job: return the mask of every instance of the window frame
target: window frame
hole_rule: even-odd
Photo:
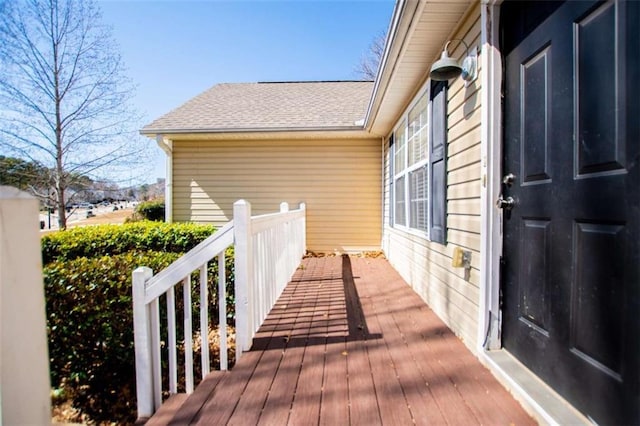
[[[429,232],[431,221],[429,204],[431,192],[431,183],[429,178],[431,174],[430,163],[431,123],[430,80],[427,80],[414,97],[398,120],[391,133],[394,140],[390,147],[393,151],[390,162],[390,198],[392,211],[390,215],[390,226],[429,240]],[[425,229],[411,227],[411,200],[410,185],[412,173],[417,171],[424,167],[427,176],[426,199],[426,218]],[[413,111],[424,98],[426,123],[420,125],[419,133],[426,132],[426,152],[424,158],[409,166],[409,153],[410,139],[409,134],[410,116]],[[403,149],[403,167],[399,172],[397,166],[397,144],[401,142],[400,133],[402,137]],[[399,217],[397,207],[396,198],[400,190],[402,191],[404,208],[402,217],[403,223],[398,222]],[[402,179],[403,188],[399,188],[397,182]],[[424,115],[421,110],[418,115]]]
[[[441,244],[446,245],[447,215],[446,211],[447,171],[447,155],[446,150],[448,142],[447,117],[447,100],[448,84],[440,82],[432,82],[429,78],[418,91],[397,121],[388,139],[389,147],[389,197],[390,203],[389,226],[427,240]],[[420,132],[426,132],[426,157],[409,166],[409,156],[410,142],[409,135],[410,115],[422,99],[426,99],[426,123],[420,125]],[[417,171],[423,167],[426,175],[425,214],[426,220],[425,229],[411,227],[411,213],[412,205],[410,189],[410,184],[412,173]],[[440,159],[439,154],[434,157],[433,144],[433,130],[434,120],[443,120],[445,132],[444,137],[444,151],[439,151],[444,157],[444,176],[437,190],[439,197],[435,197],[433,161]],[[440,90],[433,91],[439,84],[444,84],[445,96],[443,112],[444,116],[437,118],[433,117],[433,102],[432,95],[436,96]],[[434,228],[434,218],[433,203],[436,198],[440,201],[444,193],[444,209],[442,214],[438,213],[438,217],[444,216],[444,228]],[[403,168],[399,171],[397,167],[396,149],[399,142],[403,142]],[[402,191],[403,203],[401,223],[398,217],[399,210],[397,204],[398,191]],[[397,186],[400,181],[403,187]]]

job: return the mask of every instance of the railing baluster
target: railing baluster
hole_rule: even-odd
[[[155,410],[159,409],[162,403],[162,382],[161,359],[160,334],[159,305],[159,299],[155,299],[149,303],[150,313],[151,334],[152,348],[153,384],[154,406]]]
[[[266,245],[267,235],[270,230],[266,230],[256,236],[257,241],[259,242],[258,247],[258,254],[256,258],[260,261],[256,265],[257,276],[255,290],[256,294],[253,300],[257,301],[255,305],[256,314],[254,316],[254,323],[252,329],[252,334],[256,331],[264,313],[264,299],[263,295],[266,289],[269,266],[268,268]]]
[[[207,265],[206,263],[200,267],[200,322],[201,344],[201,362],[202,378],[204,379],[210,371],[209,342],[208,335],[209,330],[208,317],[209,319],[208,310],[208,306],[209,302],[207,281],[208,281]]]
[[[290,236],[287,231],[289,222],[280,225],[275,237],[279,249],[275,252],[279,254],[274,261],[277,265],[274,278],[276,283],[289,281],[285,275],[288,271],[288,260],[290,247],[293,242],[290,238]],[[288,204],[287,206],[287,212],[288,210]],[[275,294],[273,296],[275,300]]]
[[[175,291],[173,286],[167,292],[167,320],[168,348],[169,370],[169,391],[172,395],[177,393],[177,359],[176,336],[176,324],[175,301]]]
[[[219,348],[220,370],[226,371],[228,367],[227,340],[227,327],[226,286],[226,275],[225,254],[224,251],[218,255],[218,293],[219,315]]]
[[[191,275],[189,275],[183,279],[183,290],[184,312],[184,341],[185,363],[185,381],[186,393],[192,393],[194,388],[193,365],[193,344],[192,321]]]

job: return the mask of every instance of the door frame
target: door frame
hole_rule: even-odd
[[[502,88],[503,84],[503,58],[500,49],[500,11],[503,0],[481,0],[481,106],[481,227],[480,296],[478,313],[477,356],[536,420],[545,424],[591,424],[589,420],[575,409],[562,397],[536,376],[515,358],[502,348],[502,326],[500,262],[503,251],[503,210],[495,207],[495,203],[502,190],[503,132]]]
[[[502,324],[502,314],[500,304],[500,258],[502,254],[502,211],[495,208],[495,201],[501,192],[502,144],[502,57],[499,44],[499,16],[501,0],[482,0],[481,9],[481,91],[481,228],[481,266],[477,350],[481,354],[489,350],[498,350],[502,348],[501,334]]]

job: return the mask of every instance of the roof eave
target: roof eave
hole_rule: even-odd
[[[235,129],[171,129],[167,128],[161,129],[143,129],[140,133],[145,136],[152,138],[160,137],[171,140],[216,140],[231,139],[235,140],[244,139],[260,140],[273,139],[317,139],[350,138],[357,139],[370,138],[373,136],[361,126],[339,126],[337,127],[297,128],[274,128],[258,129],[254,128],[248,129],[241,128]]]
[[[145,136],[154,137],[160,134],[223,134],[246,133],[288,133],[301,132],[344,131],[359,131],[364,130],[364,126],[334,126],[330,127],[308,127],[302,128],[296,127],[292,128],[284,127],[252,128],[212,128],[208,129],[196,128],[144,128],[140,130],[140,134]]]

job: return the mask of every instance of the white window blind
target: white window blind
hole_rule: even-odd
[[[428,226],[428,177],[427,166],[425,165],[409,173],[409,200],[410,210],[409,227],[427,232]]]

